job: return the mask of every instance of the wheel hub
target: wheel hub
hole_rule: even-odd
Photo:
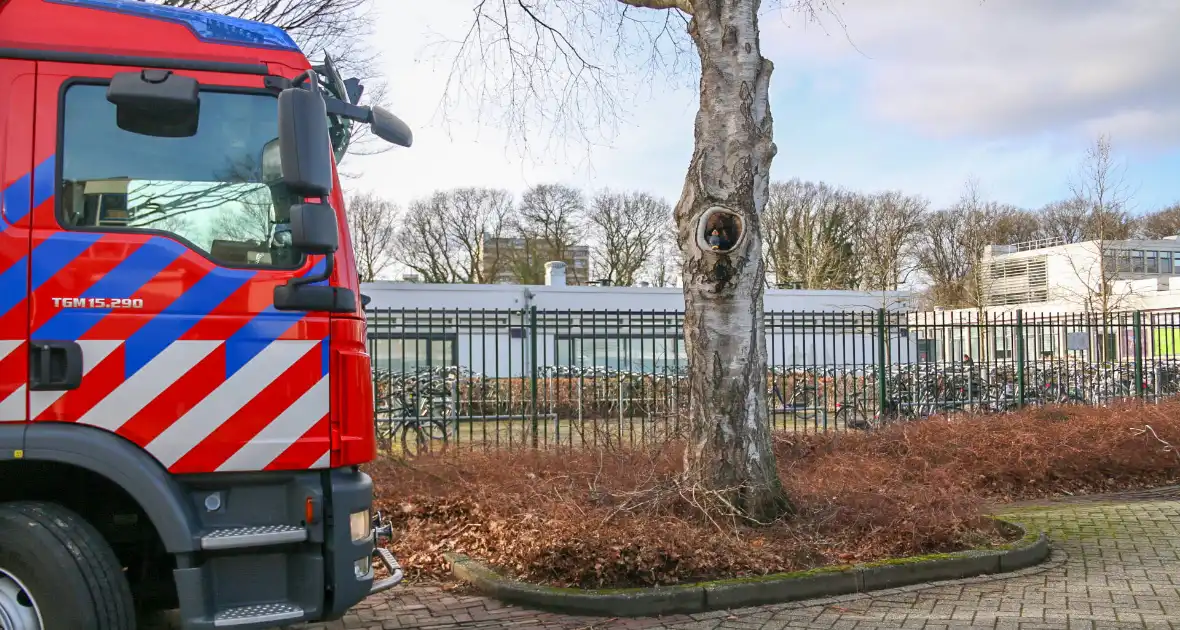
[[[42,630],[43,625],[40,613],[35,601],[21,582],[0,568],[0,630]]]

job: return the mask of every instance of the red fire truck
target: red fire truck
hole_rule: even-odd
[[[128,630],[136,627],[136,611],[177,609],[184,629],[256,628],[338,618],[361,599],[402,579],[395,558],[374,546],[380,523],[371,516],[372,482],[358,467],[375,457],[371,377],[364,314],[336,168],[355,126],[365,125],[387,142],[409,147],[412,137],[406,125],[384,109],[359,106],[360,82],[342,79],[329,57],[314,67],[285,32],[272,26],[133,0],[0,0],[0,599],[2,630]]]

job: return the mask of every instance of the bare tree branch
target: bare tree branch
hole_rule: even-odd
[[[692,16],[693,10],[691,3],[687,0],[618,0],[622,3],[633,7],[655,9],[677,9]]]
[[[640,270],[653,259],[660,244],[661,230],[672,215],[670,203],[646,193],[618,193],[605,190],[597,194],[592,201],[587,217],[590,238],[594,242],[591,252],[596,278],[607,279],[614,286],[630,286],[636,283]]]
[[[491,283],[496,281],[501,271],[512,262],[507,249],[501,250],[499,244],[508,231],[513,202],[511,194],[504,190],[484,188],[460,188],[447,191],[440,191],[427,198],[414,201],[406,213],[395,237],[394,257],[397,261],[419,273],[425,282],[446,283]]]
[[[380,56],[368,44],[372,31],[369,15],[373,4],[372,0],[139,0],[155,4],[206,11],[272,25],[287,31],[314,65],[320,63],[324,54],[330,54],[341,73],[361,79],[366,84],[361,104],[386,105],[387,83],[379,74]],[[371,155],[391,150],[393,146],[372,136],[369,125],[353,124],[350,131],[349,155]]]
[[[381,275],[393,262],[393,251],[398,220],[398,209],[394,203],[369,192],[354,193],[347,201],[345,215],[348,223],[352,246],[361,282],[371,282],[378,279]]]

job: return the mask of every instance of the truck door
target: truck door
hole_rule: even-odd
[[[289,202],[279,184],[267,187],[261,174],[264,150],[277,136],[277,95],[264,89],[263,76],[177,71],[201,82],[200,113],[195,129],[158,121],[122,119],[105,94],[114,73],[143,71],[139,68],[45,62],[38,66],[36,155],[53,157],[56,168],[37,170],[33,188],[54,192],[56,198],[34,209],[30,326],[33,357],[46,356],[44,365],[33,364],[29,414],[34,421],[74,422],[113,432],[142,447],[173,473],[307,469],[329,466],[328,315],[274,310],[273,287],[323,268],[323,258],[296,255],[285,238]]]
[[[28,328],[28,284],[31,207],[44,201],[46,191],[32,185],[34,168],[44,170],[47,165],[34,163],[32,124],[34,119],[35,63],[30,61],[0,59],[0,422],[27,421]]]

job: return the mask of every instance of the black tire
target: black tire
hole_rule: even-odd
[[[871,428],[868,415],[861,409],[854,407],[845,406],[840,408],[835,415],[836,422],[838,427],[842,422],[846,429],[859,430],[867,430]]]
[[[444,421],[425,419],[418,419],[405,423],[401,436],[403,455],[409,459],[427,453],[441,454],[447,450],[448,442],[447,428]]]
[[[0,569],[18,579],[32,596],[40,611],[45,630],[136,630],[136,617],[130,587],[114,551],[94,527],[72,511],[56,504],[43,502],[14,502],[0,504]]]

